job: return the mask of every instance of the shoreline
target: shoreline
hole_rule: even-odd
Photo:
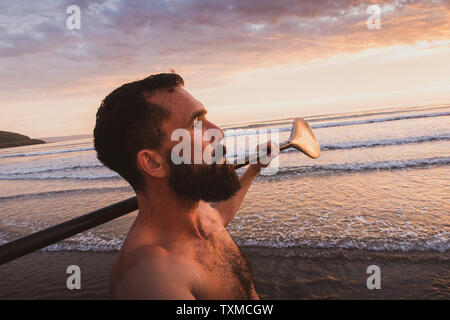
[[[31,140],[22,141],[10,142],[6,142],[0,143],[0,149],[4,149],[18,147],[33,145],[42,144],[46,144],[47,142],[37,139],[29,139]]]
[[[349,249],[285,249],[241,247],[241,251],[248,261],[253,274],[256,289],[261,299],[287,299],[291,300],[304,299],[450,299],[450,284],[449,252],[377,252]],[[105,252],[62,251],[55,252],[38,251],[1,266],[0,271],[0,299],[108,299],[108,282],[110,269],[118,253],[117,251]],[[369,275],[366,271],[369,265],[378,265],[381,270],[381,290],[367,290],[366,282]],[[67,278],[71,275],[66,272],[68,265],[78,265],[81,270],[81,290],[69,290],[66,286]]]

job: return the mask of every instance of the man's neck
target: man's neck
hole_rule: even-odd
[[[183,237],[192,238],[192,237],[204,239],[199,217],[199,201],[195,201],[180,197],[174,193],[168,185],[164,185],[157,188],[153,188],[145,193],[138,194],[139,213],[136,222],[139,226],[150,229],[154,232],[162,236],[166,239],[179,239]]]

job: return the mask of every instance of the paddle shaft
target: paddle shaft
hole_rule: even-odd
[[[266,157],[267,155],[264,151],[263,153],[254,155],[252,156],[247,156],[243,158],[237,159],[234,160],[233,165],[235,169],[237,169],[245,166],[252,163],[257,163],[258,159],[262,159]],[[285,141],[285,142],[280,143],[279,147],[280,151],[284,150],[290,147],[291,145],[289,141]]]

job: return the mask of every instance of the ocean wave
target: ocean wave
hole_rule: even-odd
[[[298,223],[285,224],[282,233],[272,233],[268,230],[257,228],[253,231],[248,229],[244,232],[233,228],[229,230],[231,235],[238,245],[242,247],[283,249],[299,248],[310,249],[351,249],[384,252],[396,251],[401,252],[419,251],[436,252],[450,252],[450,232],[443,229],[431,234],[426,231],[418,232],[412,232],[409,227],[402,229],[398,226],[394,235],[390,232],[383,232],[383,224],[378,227],[369,223],[366,227],[371,229],[371,233],[377,233],[376,237],[365,235],[364,229],[354,229],[350,237],[344,233],[328,233],[322,237],[316,237],[321,232],[316,232],[314,237],[309,237],[295,232],[298,228]],[[78,234],[43,249],[45,251],[119,251],[126,234],[123,228],[115,230],[109,227],[103,229],[96,228]],[[42,230],[48,227],[42,220],[28,221],[17,220],[14,217],[0,221],[0,245],[21,237],[20,233],[29,234]],[[316,228],[327,228],[327,224],[317,224]],[[264,222],[264,216],[261,216],[262,222]]]
[[[444,135],[430,136],[424,136],[410,137],[395,139],[378,140],[368,141],[353,141],[340,143],[330,144],[325,144],[321,145],[321,151],[334,150],[343,150],[361,148],[369,148],[383,146],[388,146],[409,144],[441,141],[445,141],[450,140],[450,134],[442,134]],[[281,151],[284,153],[299,152],[296,150],[292,148]]]
[[[363,163],[354,163],[334,164],[320,165],[304,166],[284,167],[280,167],[275,176],[260,176],[260,178],[268,178],[286,175],[297,175],[311,173],[357,172],[377,170],[393,170],[411,168],[415,168],[437,166],[441,166],[450,164],[450,157],[436,157],[432,158],[415,159],[405,160],[396,160],[375,162]]]
[[[381,118],[369,119],[354,121],[348,121],[335,123],[331,123],[319,124],[311,126],[313,128],[324,128],[341,126],[345,126],[362,124],[366,124],[382,122],[396,121],[403,120],[414,119],[434,117],[449,116],[450,112],[436,112],[438,113],[433,113],[414,115],[406,115],[389,117]]]
[[[240,246],[248,247],[279,248],[302,248],[325,249],[353,249],[375,251],[399,251],[403,252],[418,251],[431,251],[444,252],[450,250],[450,242],[448,237],[436,237],[427,240],[405,241],[393,241],[378,239],[380,240],[371,241],[343,239],[330,240],[326,241],[316,241],[304,239],[300,239],[293,241],[287,241],[283,242],[277,241],[256,241],[251,239],[243,240],[236,240],[236,243]]]
[[[59,190],[50,191],[34,193],[17,194],[15,195],[0,197],[0,201],[13,200],[17,199],[30,198],[36,198],[49,196],[60,195],[62,194],[67,195],[79,193],[89,193],[98,192],[96,193],[105,192],[119,192],[132,191],[131,186],[125,186],[121,187],[113,187],[91,188],[81,188],[77,189]]]
[[[450,242],[448,237],[441,236],[428,239],[406,240],[399,239],[395,241],[388,239],[367,240],[359,239],[339,239],[319,240],[297,239],[289,241],[278,241],[274,240],[268,241],[263,241],[251,239],[236,239],[236,243],[241,247],[258,248],[289,249],[294,249],[298,248],[305,249],[349,249],[364,250],[380,252],[409,252],[413,251],[432,252],[438,252],[442,253],[450,250]],[[124,240],[124,236],[114,237],[109,239],[89,232],[74,236],[69,240],[65,240],[42,249],[42,251],[58,252],[59,251],[83,251],[96,252],[119,251]],[[7,243],[6,237],[0,235],[0,244]]]
[[[85,251],[100,252],[115,251],[119,251],[122,245],[124,238],[123,236],[110,239],[106,239],[88,232],[89,233],[80,234],[73,236],[70,241],[64,241],[57,243],[51,245],[40,250],[45,251],[55,252],[61,251]]]
[[[10,154],[0,155],[0,158],[9,158],[17,157],[38,156],[65,153],[83,151],[87,151],[94,150],[94,149],[93,145],[89,147],[88,147],[64,149],[49,151],[34,152]]]
[[[446,135],[430,136],[425,136],[411,137],[400,139],[390,139],[375,141],[348,142],[345,143],[329,144],[321,146],[322,151],[331,150],[353,149],[356,148],[367,148],[381,146],[400,145],[405,144],[409,144],[429,142],[450,140],[450,134],[444,134]]]
[[[307,174],[322,173],[353,172],[358,172],[376,170],[391,170],[437,166],[442,166],[450,164],[450,157],[436,157],[432,158],[415,159],[403,160],[396,160],[362,163],[325,164],[323,165],[302,166],[282,167],[278,168],[275,175],[265,176],[259,178],[270,178],[279,176]],[[121,179],[117,172],[106,170],[104,172],[80,171],[76,171],[66,170],[54,172],[35,173],[7,175],[0,175],[0,180],[56,180],[63,179],[86,180]]]
[[[12,170],[0,171],[0,179],[8,180],[9,179],[14,180],[14,178],[21,179],[31,178],[34,179],[51,179],[52,176],[46,174],[68,171],[84,170],[100,168],[107,168],[99,162],[94,163],[73,165],[50,166],[37,168],[28,168]],[[322,151],[333,150],[342,150],[358,148],[369,148],[381,146],[385,146],[409,144],[450,140],[450,134],[443,134],[445,135],[409,137],[398,139],[391,139],[371,141],[359,141],[330,144],[325,144],[321,146]],[[231,155],[227,155],[227,158],[241,157],[246,154],[242,152]],[[293,148],[282,151],[283,153],[299,152]],[[100,175],[99,178],[109,178],[112,174]],[[73,178],[73,174],[65,175],[59,178]],[[37,174],[42,174],[42,177],[31,177]]]
[[[36,174],[14,175],[10,176],[6,175],[0,176],[0,180],[54,180],[52,179],[59,180],[63,179],[84,180],[91,180],[114,179],[122,179],[118,173],[111,171],[103,173],[85,172],[65,172],[55,175],[43,174]]]
[[[429,142],[442,141],[450,140],[450,134],[442,134],[444,135],[410,137],[398,139],[392,139],[369,141],[361,141],[347,142],[332,144],[325,144],[321,146],[321,151],[334,150],[342,150],[358,148],[368,148],[381,146],[385,146],[409,144]],[[63,171],[68,171],[80,169],[85,169],[106,168],[100,163],[95,163],[91,164],[67,165],[58,166],[54,166],[35,168],[27,168],[16,170],[0,171],[0,179],[6,179],[9,177],[20,175],[25,175],[43,173],[43,174],[47,173]],[[241,152],[233,155],[227,155],[227,157],[241,157],[245,155],[245,153]],[[293,148],[282,151],[283,153],[299,152]]]
[[[375,251],[385,251],[389,252],[396,251],[406,252],[415,251],[431,251],[444,252],[450,250],[450,245],[448,240],[439,240],[434,239],[429,241],[419,242],[403,241],[398,243],[392,242],[383,242],[381,241],[369,243],[362,241],[354,240],[338,241],[319,241],[315,242],[306,240],[302,241],[294,241],[287,243],[271,242],[245,241],[236,240],[238,246],[260,248],[288,248],[337,249],[353,249]],[[107,251],[119,251],[121,247],[123,239],[118,239],[106,240],[98,238],[97,240],[93,240],[86,243],[75,242],[69,243],[58,243],[43,249],[43,251]]]
[[[66,166],[60,166],[44,167],[38,168],[17,170],[5,171],[0,171],[0,177],[3,176],[11,176],[25,174],[31,174],[42,173],[55,172],[69,170],[83,169],[100,168],[104,167],[102,164],[98,163],[96,164],[85,164]]]
[[[447,106],[405,109],[390,111],[369,112],[367,113],[347,115],[332,115],[310,116],[304,117],[309,123],[347,119],[352,119],[366,117],[385,115],[391,114],[408,113],[422,111],[426,111],[446,109],[450,108],[450,105]],[[283,118],[285,119],[271,120],[258,122],[246,124],[230,124],[225,127],[226,130],[247,129],[262,128],[266,127],[292,124],[294,118]]]
[[[337,122],[318,124],[312,124],[310,125],[312,129],[328,128],[335,127],[356,125],[365,124],[384,122],[414,119],[435,117],[448,116],[450,115],[450,112],[437,112],[433,113],[410,115],[405,115],[388,117],[369,119],[350,121]],[[287,127],[282,127],[274,129],[269,129],[259,130],[256,128],[247,129],[227,130],[225,132],[225,137],[248,135],[257,134],[266,130],[269,134],[271,130],[277,130],[280,132],[291,132],[291,126]]]

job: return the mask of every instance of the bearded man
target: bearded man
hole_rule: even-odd
[[[136,220],[130,229],[111,272],[110,283],[110,297],[114,299],[258,299],[248,264],[225,228],[237,212],[254,178],[269,162],[251,164],[239,178],[233,166],[225,162],[180,164],[174,164],[172,150],[178,142],[171,139],[174,130],[184,129],[194,137],[194,131],[199,121],[203,131],[213,129],[220,133],[219,140],[223,139],[223,131],[207,119],[205,107],[185,90],[183,78],[174,73],[153,75],[141,80],[125,84],[116,89],[105,98],[97,112],[94,142],[99,160],[105,165],[118,173],[130,183],[137,195],[139,210]],[[217,141],[201,141],[202,152],[212,143],[219,145]],[[192,138],[192,149],[196,149]],[[214,147],[212,155],[216,156]]]

